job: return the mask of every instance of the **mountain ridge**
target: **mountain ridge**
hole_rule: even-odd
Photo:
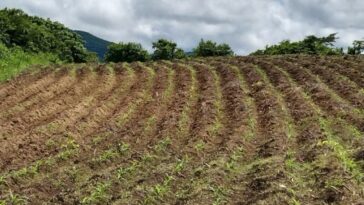
[[[81,36],[85,43],[84,45],[88,50],[96,53],[100,60],[103,60],[108,47],[112,42],[106,40],[96,36],[88,32],[80,30],[75,30],[73,31],[77,33]]]

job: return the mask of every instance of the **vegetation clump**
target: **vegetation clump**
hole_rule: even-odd
[[[153,43],[153,49],[155,49],[154,53],[152,55],[152,59],[155,60],[164,60],[181,59],[186,57],[186,55],[182,48],[177,48],[177,44],[174,42],[164,39],[159,39],[158,41],[154,42]]]
[[[334,48],[332,44],[336,42],[337,36],[336,38],[337,33],[334,33],[327,36],[319,37],[312,35],[305,37],[302,41],[292,42],[289,40],[285,40],[279,43],[278,45],[266,46],[266,48],[262,50],[258,50],[250,54],[252,55],[272,55],[295,54],[299,54],[322,55],[336,55],[343,54],[343,48]]]
[[[114,43],[109,46],[107,51],[105,55],[105,61],[110,62],[128,62],[139,61],[143,62],[148,60],[149,59],[148,52],[143,48],[141,44],[137,43],[130,42],[128,43]]]
[[[9,48],[18,47],[22,48],[24,51],[34,53],[52,53],[58,56],[59,59],[66,62],[71,62],[82,63],[95,57],[95,54],[88,52],[84,46],[83,40],[78,34],[57,22],[53,22],[49,19],[46,20],[36,16],[30,16],[18,9],[9,9],[5,8],[5,9],[0,10],[0,23],[1,27],[0,34],[0,41]]]
[[[205,41],[202,38],[198,45],[193,51],[193,54],[198,57],[218,56],[230,56],[234,55],[234,53],[228,44],[225,43],[221,44],[217,44],[217,43],[210,40]]]

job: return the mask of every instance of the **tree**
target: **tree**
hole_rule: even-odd
[[[353,43],[353,47],[348,47],[348,54],[353,55],[357,55],[361,54],[364,50],[364,40],[355,40]]]
[[[144,49],[143,48],[141,44],[137,43],[130,42],[128,43],[124,43],[120,42],[122,43],[114,43],[109,46],[107,51],[105,55],[105,61],[108,62],[126,62],[141,61],[143,62],[148,60],[149,58],[148,52]]]
[[[171,41],[164,39],[159,39],[158,41],[154,42],[153,43],[153,49],[155,49],[154,54],[153,52],[152,59],[155,60],[170,60],[176,58],[184,58],[185,56],[184,52],[181,48],[177,48],[177,44]]]
[[[342,48],[335,48],[333,47],[335,40],[336,42],[337,36],[336,38],[337,33],[334,33],[327,36],[322,37],[318,37],[313,35],[306,36],[302,41],[292,42],[288,40],[285,40],[276,45],[268,46],[263,50],[258,50],[250,54],[252,55],[272,55],[295,54],[299,54],[322,55],[338,55],[343,54]]]
[[[193,51],[194,55],[197,56],[201,57],[214,56],[227,56],[232,55],[234,54],[232,50],[228,44],[220,44],[218,45],[217,43],[210,40],[204,41],[202,38],[198,45]]]

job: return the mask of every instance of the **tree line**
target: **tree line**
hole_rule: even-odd
[[[334,44],[338,38],[337,33],[333,33],[323,37],[319,37],[312,35],[306,36],[303,40],[295,42],[291,42],[290,40],[285,40],[276,45],[268,46],[268,45],[263,49],[257,50],[249,55],[273,55],[296,54],[321,55],[344,55],[344,49],[340,48],[334,47]],[[352,45],[347,48],[347,54],[352,55],[357,55],[361,54],[364,50],[364,40],[355,40]]]
[[[57,61],[71,63],[93,62],[98,60],[96,53],[91,52],[86,49],[84,45],[84,41],[80,35],[57,22],[35,16],[30,16],[21,10],[4,8],[0,12],[0,46],[5,46],[7,49],[7,56],[11,56],[11,53],[15,53],[20,49],[26,53],[35,54],[52,54],[48,56],[57,56],[57,60],[52,57],[52,61]],[[234,52],[229,45],[225,43],[219,44],[213,41],[201,39],[197,46],[190,52],[186,52],[177,46],[175,42],[165,39],[160,39],[152,43],[153,53],[149,54],[147,50],[143,48],[140,43],[128,42],[114,43],[109,46],[105,56],[105,62],[124,62],[158,60],[165,60],[180,59],[189,57],[228,56],[233,56]],[[289,40],[285,40],[276,45],[267,46],[250,54],[251,55],[272,55],[295,54],[326,55],[341,55],[345,54],[343,48],[337,48],[333,46],[338,37],[336,32],[327,36],[319,37],[313,35],[307,36],[301,41],[292,42]],[[364,50],[364,40],[356,40],[347,50],[347,54],[354,55],[361,54]],[[0,58],[5,51],[3,48],[0,52]]]
[[[160,60],[165,60],[180,59],[188,57],[197,57],[220,56],[231,56],[235,54],[229,45],[224,43],[223,44],[219,44],[210,40],[204,41],[206,40],[202,39],[197,46],[191,53],[187,53],[182,49],[177,47],[176,43],[170,40],[164,39],[160,39],[152,43],[152,47],[154,51],[151,55],[144,49],[140,43],[128,42],[130,43],[114,43],[109,46],[107,51],[105,55],[105,62],[128,62],[137,61]]]

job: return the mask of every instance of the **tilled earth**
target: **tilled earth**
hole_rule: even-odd
[[[24,73],[16,78],[0,85],[0,204],[217,204],[364,204],[364,59],[351,57],[280,56],[276,57],[228,57],[187,60],[97,65],[93,64],[66,65],[40,68],[35,72]]]

